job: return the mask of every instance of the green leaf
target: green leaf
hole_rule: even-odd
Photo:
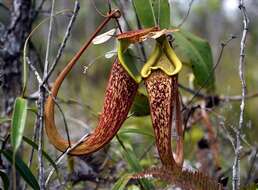
[[[20,97],[17,97],[15,101],[13,114],[12,117],[11,137],[11,146],[12,144],[14,154],[15,154],[19,147],[21,143],[26,122],[27,114],[27,100]]]
[[[34,189],[39,190],[40,188],[38,183],[36,179],[30,170],[20,157],[19,158],[17,154],[15,157],[15,166],[21,177]],[[0,153],[2,153],[8,161],[12,164],[13,164],[13,152],[9,150],[0,150]]]
[[[120,129],[119,134],[122,134],[131,133],[144,135],[149,137],[154,138],[154,134],[152,130],[148,128],[147,129],[144,125],[144,127],[137,126],[135,127],[125,127]]]
[[[161,29],[170,27],[170,9],[168,0],[133,0],[134,8],[135,6],[136,14],[138,15],[142,28],[147,28],[159,25]]]
[[[136,14],[138,15],[140,22],[142,26],[142,28],[147,28],[155,26],[154,10],[152,6],[152,0],[133,0],[134,8],[135,6]]]
[[[0,177],[2,178],[2,182],[4,187],[4,190],[8,190],[9,188],[9,179],[8,175],[4,172],[0,170]]]
[[[157,21],[161,29],[168,28],[166,29],[170,28],[170,9],[168,0],[151,0],[153,1],[153,5],[155,14],[155,16],[157,19]]]
[[[137,173],[143,171],[143,169],[141,165],[140,166],[140,162],[135,153],[133,150],[133,149],[130,144],[128,144],[127,142],[126,147],[130,147],[128,148],[127,149],[122,151],[123,156],[127,161],[131,168],[133,172]],[[141,184],[144,188],[146,190],[148,190],[153,189],[153,185],[149,181],[145,179],[140,179],[142,180],[139,180]]]
[[[186,63],[187,64],[191,67],[197,83],[200,86],[206,85],[204,87],[209,90],[213,90],[215,85],[214,84],[215,80],[214,75],[214,73],[212,69],[213,67],[213,63],[211,47],[207,41],[200,38],[188,32],[186,32],[181,30],[178,32],[172,33],[175,38],[175,50],[177,53],[182,62]]]
[[[43,150],[42,153],[43,156],[49,161],[51,165],[55,168],[56,172],[58,172],[58,170],[57,166],[50,156]],[[23,135],[23,140],[28,144],[32,146],[32,147],[38,151],[38,145],[30,139],[24,136]]]
[[[141,93],[137,93],[134,100],[133,104],[131,108],[131,112],[133,115],[134,116],[146,116],[150,114],[150,110],[149,105],[148,97]]]
[[[132,175],[130,174],[126,174],[122,175],[119,179],[120,180],[117,180],[112,189],[113,190],[124,190],[125,188],[125,187],[130,179]]]

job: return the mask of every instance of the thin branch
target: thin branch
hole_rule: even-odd
[[[197,91],[196,91],[181,84],[179,84],[179,88],[191,94],[196,95],[194,96],[202,99],[205,99],[211,96],[208,95]],[[229,96],[219,95],[217,96],[220,102],[224,102],[237,101],[241,101],[242,97],[241,95],[235,95]],[[246,99],[258,98],[258,92],[256,92],[254,93],[246,94],[245,99],[248,100]]]
[[[52,35],[53,20],[54,16],[54,10],[55,0],[52,0],[51,11],[49,25],[49,29],[48,33],[47,44],[45,58],[44,71],[43,78],[45,78],[47,76],[49,64],[49,58],[50,46]]]
[[[178,24],[177,28],[181,28],[183,24],[184,24],[188,17],[190,13],[192,6],[192,5],[194,1],[195,0],[191,0],[189,3],[188,8],[188,10],[186,14],[182,20],[180,24]]]
[[[95,10],[100,16],[105,17],[106,17],[106,15],[100,11],[97,7],[95,3],[95,1],[91,0],[90,1],[90,2],[93,6]]]
[[[39,12],[41,11],[46,0],[42,0],[37,9],[35,10],[34,15],[33,14],[34,19],[38,17]]]
[[[38,147],[38,153],[39,171],[39,181],[40,189],[44,190],[45,189],[44,182],[44,167],[42,154],[43,146],[43,136],[44,118],[44,112],[45,94],[45,89],[40,84],[40,89],[39,87],[40,92],[38,104],[39,109],[39,113],[37,118],[38,122],[37,121],[38,127],[37,125],[38,131],[38,142],[39,140]]]
[[[39,109],[39,113],[38,120],[39,118],[38,135],[39,139],[37,140],[39,141],[38,146],[38,152],[39,172],[39,181],[40,189],[43,190],[45,189],[44,176],[44,166],[42,152],[44,140],[43,138],[44,136],[43,132],[44,122],[44,111],[45,97],[45,93],[46,91],[44,87],[44,86],[43,82],[39,87],[39,106],[38,104]],[[53,19],[54,14],[54,10],[55,0],[52,0],[51,13],[50,21],[49,25],[48,38],[47,42],[45,60],[44,67],[43,80],[47,75],[48,71],[49,59],[50,45],[52,33]]]
[[[47,76],[45,78],[43,83],[45,83],[51,75],[60,59],[62,55],[68,39],[70,36],[72,27],[75,21],[79,11],[80,7],[80,5],[78,1],[76,0],[74,6],[73,14],[70,20],[68,25],[64,36],[61,44],[58,50],[58,52],[51,67],[48,72]]]
[[[222,42],[221,45],[221,50],[218,57],[216,64],[215,64],[210,72],[208,77],[207,78],[204,82],[196,92],[187,104],[186,108],[187,107],[192,103],[195,98],[199,96],[201,91],[207,84],[210,80],[212,75],[218,66],[221,61],[223,53],[225,48],[228,44],[231,41],[237,37],[233,35],[231,35],[231,37],[227,40],[225,41],[227,42]],[[182,111],[184,111],[185,108],[184,107]]]
[[[68,147],[64,153],[58,158],[56,162],[55,161],[56,166],[62,161],[67,154],[68,154],[79,145],[83,142],[84,142],[85,138],[89,136],[89,133],[86,134],[78,141],[70,147]],[[49,174],[45,183],[45,186],[47,186],[55,170],[53,167]]]
[[[248,18],[246,9],[244,4],[244,0],[239,0],[239,8],[241,12],[243,20],[243,28],[242,37],[240,45],[240,49],[239,68],[239,74],[241,85],[241,92],[242,90],[241,96],[242,96],[241,100],[240,109],[239,124],[237,128],[236,127],[235,146],[235,157],[233,165],[232,184],[233,190],[239,190],[240,188],[240,158],[241,140],[241,136],[244,120],[245,99],[246,95],[246,89],[245,74],[244,70],[245,60],[245,51],[246,41],[248,29],[249,20]]]

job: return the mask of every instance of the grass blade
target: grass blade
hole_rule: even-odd
[[[16,163],[15,161],[15,166],[17,170],[20,175],[33,189],[38,190],[40,189],[37,180],[28,167],[18,155],[15,156]],[[9,150],[0,150],[0,154],[1,152],[7,160],[12,164],[13,164],[13,152]]]

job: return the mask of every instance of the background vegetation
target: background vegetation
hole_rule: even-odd
[[[209,95],[215,95],[226,101],[221,101],[219,105],[212,107],[208,111],[219,146],[219,159],[221,163],[221,169],[218,174],[212,168],[214,163],[209,158],[211,150],[200,151],[200,141],[208,136],[207,130],[202,122],[196,122],[186,128],[184,145],[185,149],[185,168],[198,169],[202,163],[201,159],[207,157],[207,163],[210,167],[203,170],[213,177],[219,175],[229,179],[228,188],[231,189],[232,171],[232,166],[235,154],[231,142],[231,137],[235,136],[235,129],[239,122],[239,109],[241,94],[241,86],[238,74],[238,68],[240,49],[240,44],[243,28],[243,23],[237,0],[188,0],[169,0],[171,26],[177,26],[184,20],[181,29],[188,31],[208,41],[212,49],[213,63],[217,64],[222,46],[220,45],[235,36],[224,48],[222,57],[215,71],[215,91]],[[160,164],[155,145],[150,117],[150,115],[139,117],[132,116],[127,119],[118,135],[122,142],[115,138],[103,149],[87,157],[73,157],[67,156],[59,163],[51,164],[48,159],[44,156],[44,176],[47,177],[54,166],[58,168],[50,180],[47,189],[112,189],[117,181],[123,175],[140,171],[145,168]],[[59,93],[59,101],[68,124],[71,138],[77,141],[84,134],[92,130],[98,121],[98,116],[102,108],[102,102],[109,72],[114,57],[108,58],[108,53],[116,49],[116,38],[111,38],[108,42],[97,45],[92,45],[81,57],[77,64],[63,84]],[[245,4],[250,22],[246,44],[245,74],[248,95],[255,95],[246,101],[246,108],[244,116],[244,125],[241,152],[241,185],[256,183],[258,179],[257,142],[258,124],[257,111],[258,103],[257,99],[258,67],[257,63],[258,49],[258,19],[257,14],[258,4],[257,0],[248,0]],[[80,8],[65,49],[53,75],[49,80],[50,85],[64,66],[74,55],[95,30],[108,11],[108,5],[107,1],[98,0],[80,1]],[[26,95],[29,99],[27,118],[25,127],[24,136],[33,139],[37,107],[31,95],[38,94],[38,83],[34,73],[30,68]],[[33,33],[31,40],[37,54],[31,56],[36,69],[42,74],[49,30],[49,22],[45,22],[38,30]],[[49,55],[49,62],[53,63],[72,13],[55,16],[53,22],[52,37]],[[139,29],[134,8],[130,0],[115,0],[111,3],[113,8],[119,8],[123,15],[120,21],[124,31]],[[172,186],[157,180],[151,181],[131,181],[126,188],[131,189],[148,189],[154,186],[158,189],[167,188],[172,190]],[[7,114],[3,99],[1,123],[1,137],[3,146],[9,133],[10,120],[11,114]],[[0,1],[0,29],[2,25],[8,26],[10,15],[8,9],[12,9],[12,1]],[[180,76],[179,83],[186,87],[197,89],[193,81],[193,75],[190,69],[185,66]],[[28,164],[32,146],[37,146],[38,142],[26,143],[24,139],[22,145],[18,151],[18,157]],[[51,1],[45,1],[37,17],[33,22],[32,28],[36,27],[43,19],[50,16]],[[56,161],[60,153],[44,138],[44,150],[52,161]],[[66,9],[73,10],[74,1],[62,0],[64,1],[56,1],[54,8],[55,12]],[[10,184],[13,178],[6,159],[1,158],[1,173],[9,175]],[[40,172],[36,151],[30,168],[36,179]],[[64,124],[60,112],[56,111],[56,124],[65,137]],[[181,88],[180,92],[185,103],[192,99],[193,95]],[[196,97],[189,106],[201,105],[204,99]],[[153,43],[144,43],[147,56],[153,48]],[[17,189],[24,188],[24,183],[22,178],[17,177]],[[110,22],[102,32],[117,27],[115,22]],[[42,1],[35,1],[35,7],[39,6]],[[0,96],[4,97],[4,92],[0,92]],[[139,89],[145,94],[144,88]],[[209,94],[203,89],[203,94]],[[25,178],[29,176],[25,171]],[[22,175],[17,167],[17,172]]]

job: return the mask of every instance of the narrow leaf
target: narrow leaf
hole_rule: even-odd
[[[17,151],[21,143],[26,122],[27,114],[27,100],[20,97],[17,97],[15,101],[13,114],[12,117],[11,137],[11,144],[13,148],[14,154]]]
[[[130,144],[128,144],[127,145],[127,146],[131,147],[127,149],[122,152],[122,153],[124,157],[127,161],[131,168],[133,172],[139,172],[143,171],[143,169],[141,165],[140,166],[140,162],[133,150]],[[143,186],[145,190],[153,189],[153,185],[148,180],[142,179],[144,180],[140,180],[141,185]]]
[[[49,156],[43,149],[42,154],[50,163],[55,169],[58,173],[58,171],[57,166],[50,156]],[[32,146],[32,147],[38,151],[38,145],[30,139],[24,136],[23,135],[23,140],[28,144]]]
[[[21,177],[34,189],[39,190],[40,188],[38,183],[35,177],[27,166],[23,161],[17,154],[15,157],[16,163],[15,161],[15,166]],[[9,150],[0,150],[0,154],[1,152],[7,160],[12,164],[13,164],[13,152]]]
[[[119,179],[114,185],[112,189],[113,190],[124,190],[125,188],[125,187],[132,176],[131,174],[125,174],[123,175],[119,178]]]
[[[119,134],[122,134],[131,133],[144,135],[149,137],[154,138],[154,134],[152,130],[152,129],[140,126],[136,126],[138,127],[128,127],[122,128],[119,132]]]
[[[2,178],[2,182],[4,187],[4,190],[8,190],[9,188],[9,179],[8,175],[4,172],[0,170],[0,177]]]

